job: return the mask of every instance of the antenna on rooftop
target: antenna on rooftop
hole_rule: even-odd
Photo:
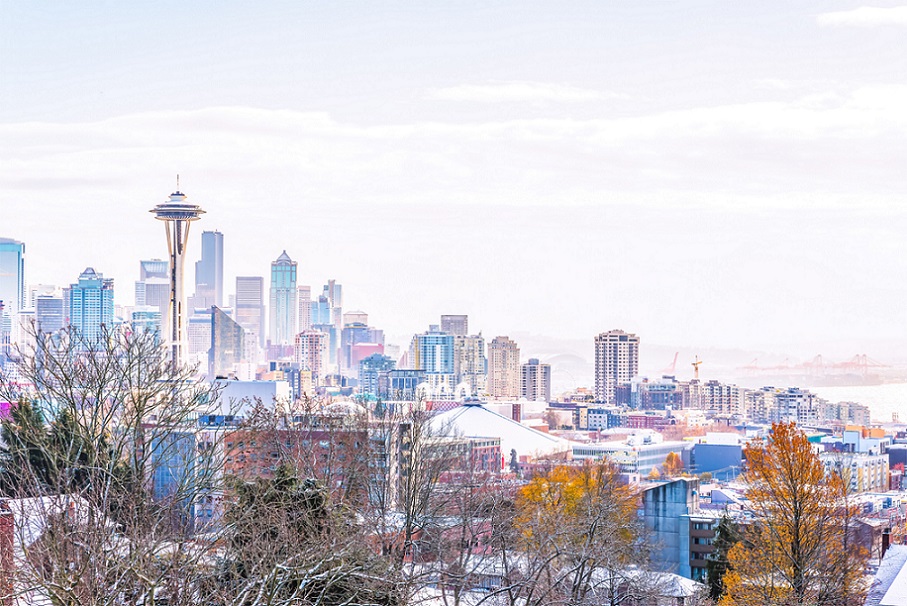
[[[176,177],[176,191],[178,192],[180,191],[179,180],[179,174],[177,174]]]

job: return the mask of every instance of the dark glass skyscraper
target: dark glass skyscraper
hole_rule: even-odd
[[[201,259],[195,263],[195,303],[197,307],[223,306],[223,234],[217,231],[204,231],[201,238]]]

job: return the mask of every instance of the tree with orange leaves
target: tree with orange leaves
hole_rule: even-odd
[[[511,591],[520,603],[532,606],[553,603],[583,604],[588,603],[615,605],[643,598],[647,579],[631,574],[635,567],[647,563],[647,554],[641,539],[642,527],[637,514],[637,492],[620,479],[618,467],[609,460],[575,467],[561,466],[535,478],[521,489],[516,500],[514,527],[517,533],[517,551],[521,553],[522,579],[517,593]]]
[[[663,464],[663,474],[669,478],[679,476],[683,471],[684,465],[682,459],[678,453],[674,452],[669,452]]]
[[[839,475],[826,475],[818,455],[804,434],[791,423],[773,424],[771,439],[767,443],[753,442],[746,447],[748,497],[754,520],[743,529],[743,539],[732,548],[728,556],[729,571],[724,578],[725,594],[720,601],[721,606],[776,605],[845,606],[862,603],[865,589],[862,579],[867,553],[852,541],[848,528],[856,513],[846,497],[846,487]]]

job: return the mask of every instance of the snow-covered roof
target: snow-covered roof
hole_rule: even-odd
[[[76,522],[88,520],[90,506],[86,500],[77,495],[55,495],[42,497],[11,499],[4,500],[13,515],[14,525],[14,543],[16,552],[20,554],[38,540],[46,530],[48,517],[66,512],[75,517]]]
[[[881,563],[870,588],[866,601],[864,606],[902,606],[907,603],[907,551],[907,546],[897,545],[891,545]]]
[[[500,437],[502,453],[506,458],[513,449],[519,455],[543,456],[569,451],[574,443],[567,440],[537,431],[490,410],[478,403],[467,403],[432,418],[432,427],[437,431],[452,435],[467,437]]]

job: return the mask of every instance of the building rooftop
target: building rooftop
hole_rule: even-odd
[[[431,424],[435,429],[466,437],[500,437],[502,454],[507,457],[511,450],[515,450],[518,456],[532,455],[539,456],[569,451],[572,445],[570,441],[537,431],[490,410],[478,403],[470,402],[434,417]]]
[[[864,606],[902,606],[907,603],[907,551],[907,546],[893,545],[887,551],[872,582]]]

